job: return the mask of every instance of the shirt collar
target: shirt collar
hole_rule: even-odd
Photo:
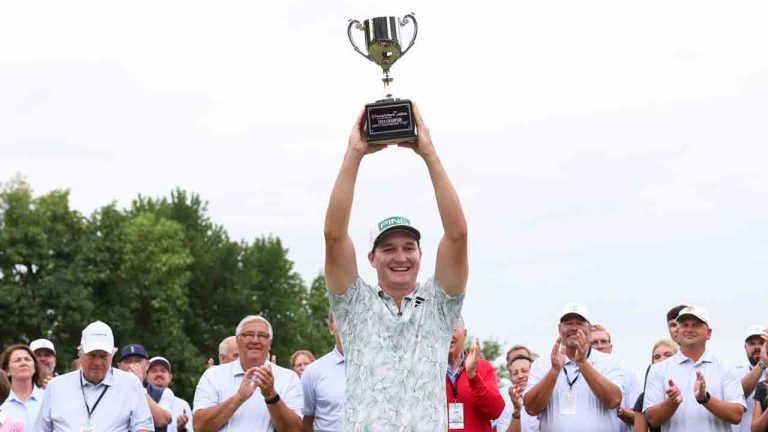
[[[242,376],[246,373],[245,372],[242,367],[242,365],[239,359],[237,359],[229,363],[230,367],[231,374],[236,377],[238,376]],[[262,366],[268,366],[270,363],[268,359],[267,359]]]
[[[408,294],[402,299],[406,300],[411,301],[421,286],[417,283],[416,287]],[[391,298],[391,296],[384,291],[380,286],[381,285],[377,285],[377,289],[379,297],[384,298]]]
[[[687,361],[691,362],[695,364],[708,363],[713,363],[713,356],[707,351],[705,351],[697,362],[693,362],[693,360],[684,355],[681,348],[673,357],[678,364],[682,364]]]
[[[100,383],[96,384],[91,383],[85,379],[84,375],[81,368],[80,373],[81,385],[84,387],[92,386],[95,387],[102,385],[110,386],[110,388],[113,384],[114,368],[110,368],[106,374],[104,378]]]
[[[344,358],[343,354],[341,354],[335,346],[334,346],[333,352],[336,358],[336,364],[341,364],[345,362],[345,358]]]

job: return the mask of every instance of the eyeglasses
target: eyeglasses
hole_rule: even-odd
[[[237,336],[241,337],[246,340],[251,340],[255,338],[257,338],[260,340],[269,340],[271,336],[267,333],[261,332],[255,332],[250,331],[246,332],[242,332]]]
[[[591,346],[595,347],[600,346],[610,346],[611,344],[612,343],[608,340],[602,339],[604,340],[593,340],[590,342]]]

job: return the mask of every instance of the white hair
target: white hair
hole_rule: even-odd
[[[228,355],[228,348],[227,339],[230,337],[225,337],[219,345],[218,350],[218,354],[221,355]]]
[[[248,323],[254,321],[258,321],[264,323],[268,328],[268,333],[271,340],[273,336],[273,332],[271,324],[264,318],[260,316],[256,315],[248,315],[240,321],[236,328],[235,335],[238,336],[242,333],[243,327]]]

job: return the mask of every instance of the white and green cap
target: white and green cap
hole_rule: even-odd
[[[399,230],[405,231],[411,233],[416,238],[417,242],[420,241],[421,235],[417,229],[413,227],[409,219],[399,216],[390,216],[377,223],[371,231],[370,240],[370,250],[373,251],[382,237],[386,234],[392,231]]]

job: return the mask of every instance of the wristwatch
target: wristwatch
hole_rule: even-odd
[[[276,404],[280,399],[279,393],[278,395],[276,392],[275,396],[269,399],[265,399],[265,403],[269,405]]]
[[[765,363],[761,361],[756,364],[761,368],[764,373],[768,368],[768,364]]]
[[[710,393],[707,391],[704,396],[701,400],[696,400],[699,404],[703,405],[710,401]]]
[[[513,413],[512,416],[513,419],[517,419],[518,421],[520,419],[520,415],[519,413],[517,414]]]

